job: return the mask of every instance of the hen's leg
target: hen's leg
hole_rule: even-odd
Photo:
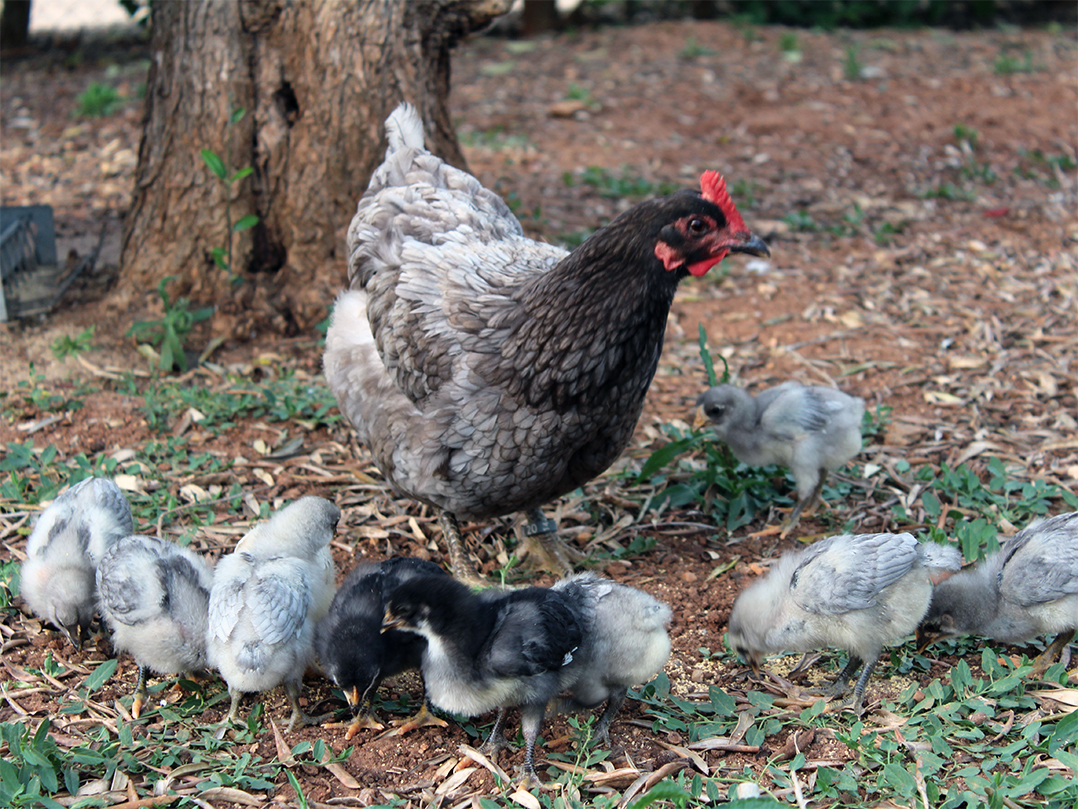
[[[439,510],[439,522],[447,543],[450,560],[450,566],[453,577],[473,588],[486,588],[492,584],[479,576],[473,564],[467,557],[458,521],[454,515],[444,510]]]
[[[1075,636],[1075,632],[1073,631],[1060,633],[1048,647],[1033,662],[1033,669],[1031,673],[1034,677],[1041,677],[1049,667],[1061,658],[1063,650],[1066,646]]]
[[[558,536],[556,523],[545,516],[539,507],[527,512],[528,523],[523,527],[522,556],[528,558],[530,566],[538,570],[545,570],[563,577],[572,574],[574,563],[584,560],[583,554],[570,547]]]

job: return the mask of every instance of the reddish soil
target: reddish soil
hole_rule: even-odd
[[[784,29],[757,29],[752,40],[730,25],[696,22],[605,29],[521,42],[482,38],[463,44],[454,60],[453,105],[473,173],[511,200],[529,232],[551,240],[606,222],[627,203],[583,181],[590,165],[656,183],[693,185],[704,168],[722,169],[748,225],[770,242],[774,259],[765,265],[728,260],[728,271],[684,284],[670,319],[667,348],[633,447],[619,467],[635,465],[664,442],[662,425],[686,419],[706,382],[696,343],[699,323],[737,382],[757,389],[789,379],[836,386],[893,409],[888,430],[857,461],[886,471],[862,502],[834,502],[800,526],[805,537],[850,525],[864,531],[924,527],[925,517],[911,481],[894,464],[968,464],[983,474],[988,457],[1001,457],[1014,478],[1078,488],[1078,269],[1075,162],[1078,158],[1078,50],[1073,36],[1035,31],[796,33],[801,59],[785,59],[778,45]],[[656,539],[651,550],[600,566],[606,575],[647,590],[672,605],[674,651],[666,670],[675,692],[690,699],[718,685],[745,706],[745,691],[768,686],[747,684],[722,647],[732,598],[765,562],[797,542],[746,536],[764,526],[762,518],[731,535],[700,511],[641,512],[646,489],[609,474],[557,508],[561,531],[596,554],[624,547],[639,534]],[[146,369],[110,305],[109,286],[117,272],[106,266],[67,295],[61,307],[43,320],[3,325],[1,441],[56,446],[62,460],[78,453],[114,455],[160,437],[147,425],[142,402],[107,377],[117,369]],[[340,570],[391,553],[444,558],[437,523],[426,511],[386,493],[369,458],[343,425],[316,428],[246,420],[216,436],[192,423],[168,425],[195,449],[239,461],[227,475],[145,469],[145,486],[199,486],[212,495],[236,479],[261,502],[318,493],[345,509],[336,548]],[[71,120],[76,93],[106,75],[103,63],[72,73],[51,62],[5,67],[0,163],[3,204],[49,203],[56,208],[60,235],[73,244],[107,225],[111,245],[129,198],[139,134],[136,103],[105,119]],[[403,739],[361,737],[343,767],[363,786],[357,790],[319,766],[296,770],[309,800],[367,806],[395,793],[425,804],[434,798],[466,745],[480,742],[453,725],[419,730]],[[4,623],[4,664],[13,678],[50,655],[77,674],[0,709],[0,720],[51,715],[64,739],[76,744],[81,728],[55,711],[83,667],[110,655],[105,641],[76,655],[36,621],[17,615]],[[677,760],[688,737],[629,702],[613,729],[615,766],[655,771]],[[320,365],[316,340],[261,338],[226,345],[212,357],[218,367],[273,377],[283,368],[314,376]],[[194,547],[216,554],[228,549],[248,525],[229,513],[198,529],[180,511],[140,530],[193,535]],[[27,428],[45,415],[23,387],[30,361],[52,389],[83,400],[85,406],[33,431]],[[712,774],[757,770],[789,740],[784,729],[755,752],[700,752]],[[467,526],[488,575],[503,564],[510,523]],[[116,717],[135,680],[127,658],[99,698],[102,716]],[[73,336],[91,324],[98,329],[84,360],[55,360],[48,347],[60,335]],[[482,766],[441,800],[452,806],[490,791],[494,779]],[[910,682],[883,665],[870,686],[870,705],[896,697]],[[836,766],[854,755],[835,739],[819,733],[805,755]],[[0,541],[18,559],[27,519],[11,510],[0,518]],[[545,751],[569,751],[567,720],[558,717],[544,727]],[[287,742],[323,738],[338,752],[346,746],[343,727],[288,733]],[[299,456],[267,460],[254,444],[277,446],[296,434],[305,440]],[[1029,54],[1033,72],[996,73],[1000,54]],[[222,375],[203,368],[188,375],[189,384],[226,388]],[[118,70],[132,96],[146,65],[127,61]],[[906,501],[913,524],[896,525],[886,498]],[[387,698],[417,694],[414,677],[386,686]],[[332,699],[324,679],[309,681],[310,702]],[[250,751],[272,759],[275,739],[265,732]],[[861,79],[849,80],[844,66],[853,47],[862,65]],[[287,715],[283,694],[265,699],[270,717]],[[943,660],[928,673],[908,675],[923,683],[947,670]],[[508,771],[522,759],[514,750],[499,761]],[[161,728],[151,720],[136,731],[150,736]],[[956,137],[956,125],[977,131],[977,137]],[[220,702],[205,714],[208,723],[221,717]],[[925,195],[945,187],[958,199]],[[633,778],[604,785],[623,791]]]

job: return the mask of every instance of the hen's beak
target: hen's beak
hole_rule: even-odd
[[[758,236],[749,232],[748,234],[738,234],[739,238],[744,238],[745,241],[732,244],[729,247],[730,252],[736,252],[743,253],[760,257],[770,257],[770,251],[768,245]]]
[[[406,622],[402,619],[394,615],[391,610],[387,608],[384,614],[380,632],[383,633],[389,630],[396,629],[406,626]]]

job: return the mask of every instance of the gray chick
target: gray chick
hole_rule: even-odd
[[[931,637],[930,643],[943,637],[975,634],[1009,643],[1020,643],[1044,634],[1058,633],[1054,641],[1034,662],[1034,676],[1040,676],[1059,656],[1078,628],[1078,512],[1072,512],[1033,523],[1002,544],[999,551],[972,568],[966,569],[937,586],[921,629],[921,635]]]
[[[894,533],[834,536],[780,558],[767,575],[746,588],[735,600],[727,629],[730,646],[757,669],[765,654],[782,651],[803,652],[830,645],[847,651],[850,659],[832,686],[824,690],[824,696],[833,697],[848,693],[850,677],[864,665],[854,688],[853,709],[860,712],[866,683],[884,647],[913,632],[927,611],[935,583],[961,567],[961,555],[956,548],[932,543],[921,544],[910,533]]]
[[[37,616],[54,624],[77,649],[88,633],[96,608],[95,575],[96,565],[107,549],[119,539],[133,532],[133,519],[128,501],[116,484],[107,478],[88,478],[64,491],[43,511],[27,542],[27,558],[21,569],[21,594],[26,603]]]
[[[117,542],[104,554],[97,568],[97,586],[102,617],[112,630],[113,645],[117,651],[127,651],[135,658],[139,671],[131,714],[138,719],[146,697],[148,670],[164,675],[202,671],[207,668],[206,641],[209,596],[213,581],[213,570],[208,561],[193,551],[157,537],[131,535]]]
[[[626,697],[628,688],[648,681],[663,668],[670,655],[671,644],[667,629],[672,617],[670,608],[642,590],[618,583],[586,571],[559,581],[550,588],[562,594],[582,617],[582,641],[569,667],[571,681],[566,688],[566,695],[556,703],[556,711],[591,710],[606,700],[606,707],[594,730],[595,738],[608,744],[610,724]]]
[[[750,466],[780,465],[789,468],[795,480],[799,500],[781,532],[784,538],[795,527],[803,510],[814,506],[818,499],[827,474],[849,462],[862,448],[861,423],[864,411],[864,400],[827,387],[802,385],[791,381],[763,391],[754,397],[741,389],[727,384],[712,387],[698,397],[697,427],[709,421],[720,440],[726,443],[739,461]]]
[[[309,725],[320,720],[305,714],[298,703],[302,676],[312,658],[315,624],[328,610],[334,594],[334,569],[329,547],[340,516],[340,510],[330,501],[312,496],[302,498],[276,513],[269,521],[256,525],[217,566],[209,601],[209,622],[207,644],[210,664],[219,670],[229,689],[231,704],[225,722],[234,721],[243,692],[263,692],[283,683],[293,710],[288,728],[292,729],[298,719]]]

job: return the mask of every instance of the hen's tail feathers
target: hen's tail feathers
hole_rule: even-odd
[[[425,145],[423,122],[415,106],[407,102],[402,102],[386,120],[386,131],[388,142],[388,152],[394,152],[406,148],[413,148],[422,149]]]

